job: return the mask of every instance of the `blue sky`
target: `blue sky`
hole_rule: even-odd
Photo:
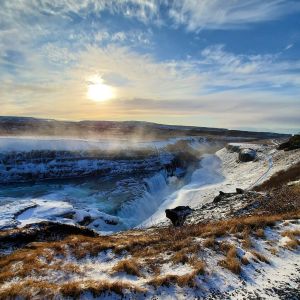
[[[103,120],[144,120],[162,123],[289,132],[298,132],[300,127],[300,0],[226,0],[190,0],[174,1],[126,0],[122,1],[70,0],[2,0],[0,14],[0,92],[1,114],[76,120],[86,119]]]

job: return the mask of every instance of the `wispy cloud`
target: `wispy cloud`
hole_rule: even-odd
[[[180,31],[190,35],[184,28],[195,33],[202,29],[224,29],[243,28],[259,22],[274,20],[300,9],[300,2],[289,0],[276,0],[262,1],[254,0],[234,1],[208,0],[196,1],[190,0],[174,1],[160,0],[154,1],[129,0],[119,1],[105,0],[101,1],[89,0],[78,1],[66,0],[3,0],[1,4],[0,17],[0,75],[1,85],[0,94],[1,112],[5,114],[30,115],[71,119],[134,119],[139,118],[164,122],[179,122],[200,125],[205,118],[213,126],[234,127],[251,125],[254,119],[265,127],[272,127],[277,119],[281,126],[299,126],[298,119],[300,86],[300,59],[289,60],[282,52],[263,54],[240,54],[228,51],[226,45],[214,44],[198,50],[197,54],[185,57],[178,55],[159,57],[153,49],[160,50],[160,40],[154,41],[155,32],[168,28],[170,31],[180,27]],[[117,95],[116,99],[103,103],[94,103],[87,100],[87,90],[88,78],[95,75],[101,77],[104,83],[113,86]],[[122,21],[118,26],[106,19],[107,15],[113,16]],[[290,44],[284,50],[292,48],[294,44]]]
[[[221,0],[204,0],[200,1],[196,0],[183,0],[181,1],[175,1],[173,6],[170,10],[169,14],[177,25],[185,25],[189,31],[198,31],[202,29],[223,29],[243,28],[250,24],[265,21],[275,20],[284,15],[292,13],[300,9],[300,4],[298,1],[274,0],[263,1],[259,0],[245,0],[241,1],[229,0],[225,1]]]
[[[295,44],[290,44],[286,46],[284,50],[287,50],[293,47],[294,45]]]

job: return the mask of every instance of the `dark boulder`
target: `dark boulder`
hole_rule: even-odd
[[[246,191],[240,188],[236,188],[236,193],[239,194],[244,194],[245,192]]]
[[[279,145],[277,149],[280,150],[288,151],[298,149],[300,148],[300,134],[295,134],[297,135],[292,136],[288,141],[283,143]]]
[[[252,149],[248,148],[250,149],[242,149],[239,153],[239,161],[242,162],[246,162],[253,161],[256,157],[256,151]]]
[[[53,241],[59,241],[70,235],[81,235],[89,237],[95,237],[99,235],[94,231],[84,227],[45,221],[46,222],[42,222],[34,224],[29,224],[21,228],[12,229],[10,230],[2,231],[0,237],[0,250],[4,249],[15,248],[20,248],[25,246],[30,243],[34,242]]]
[[[183,226],[184,223],[188,215],[190,215],[194,210],[192,209],[188,206],[179,206],[173,209],[165,209],[166,217],[170,219],[172,223],[175,227]]]

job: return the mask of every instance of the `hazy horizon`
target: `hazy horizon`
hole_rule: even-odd
[[[0,118],[31,118],[45,120],[49,120],[67,122],[81,122],[85,121],[98,122],[132,122],[151,123],[159,125],[174,126],[192,127],[201,128],[201,127],[226,129],[231,130],[239,130],[244,131],[261,132],[279,133],[288,134],[298,134],[300,133],[300,129],[298,128],[291,128],[287,130],[282,129],[278,128],[273,129],[267,128],[262,128],[240,127],[233,128],[217,127],[212,127],[197,125],[178,124],[164,123],[155,122],[142,120],[134,120],[130,119],[126,120],[117,120],[85,119],[71,119],[38,117],[28,116],[22,116],[0,115]]]

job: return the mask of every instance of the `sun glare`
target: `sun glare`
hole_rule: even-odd
[[[115,97],[114,89],[111,86],[104,84],[102,79],[100,78],[96,78],[96,79],[89,81],[87,95],[88,99],[98,102],[109,100]]]

